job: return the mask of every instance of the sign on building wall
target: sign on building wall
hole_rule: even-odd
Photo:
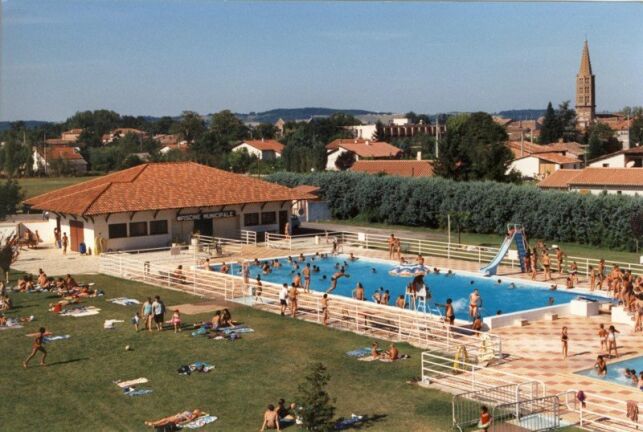
[[[177,217],[177,221],[190,221],[206,219],[213,219],[231,217],[237,216],[235,210],[227,210],[225,211],[212,212],[204,213],[193,214],[179,215]]]

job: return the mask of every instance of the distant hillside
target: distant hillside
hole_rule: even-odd
[[[29,120],[23,122],[26,124],[27,128],[33,128],[44,125],[44,124],[51,123],[46,121]],[[3,122],[0,122],[0,132],[4,131],[9,129],[12,122],[5,121],[1,121]]]
[[[340,109],[308,107],[306,108],[280,109],[275,109],[259,113],[251,112],[246,114],[236,113],[235,115],[243,121],[248,122],[275,123],[280,118],[286,121],[290,121],[308,119],[315,116],[329,116],[335,113],[342,113],[354,116],[372,114],[381,114],[376,112],[364,110],[352,109]]]
[[[536,120],[545,114],[545,109],[523,109],[521,110],[511,110],[501,111],[495,114],[497,115],[514,120]]]

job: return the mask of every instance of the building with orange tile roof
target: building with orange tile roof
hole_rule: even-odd
[[[326,146],[328,151],[326,170],[337,170],[336,161],[342,154],[347,153],[353,154],[356,161],[364,159],[396,159],[400,157],[402,153],[400,149],[390,144],[385,142],[365,140],[349,139],[344,139],[340,140],[335,140]]]
[[[581,169],[582,161],[574,156],[568,156],[558,152],[547,152],[543,153],[533,153],[523,157],[513,160],[507,171],[517,171],[523,178],[532,179],[543,179],[554,172],[561,169]]]
[[[281,157],[285,146],[277,140],[269,139],[262,139],[258,140],[247,140],[234,147],[231,151],[240,151],[244,149],[252,156],[254,156],[261,160],[273,160]]]
[[[47,174],[53,163],[61,162],[66,169],[71,173],[78,174],[83,174],[87,172],[87,163],[80,153],[78,148],[67,146],[50,146],[46,145],[41,149],[34,148],[33,156],[33,164],[32,168],[35,173],[42,173]]]
[[[598,157],[587,162],[590,167],[615,168],[624,168],[643,167],[643,146],[639,146],[622,150]]]
[[[109,144],[118,138],[122,138],[129,134],[135,135],[141,138],[144,138],[148,136],[147,132],[134,128],[118,128],[108,133],[103,135],[101,139],[103,144]]]
[[[259,232],[283,232],[283,228],[290,218],[293,201],[300,199],[315,199],[313,195],[295,191],[289,188],[252,177],[236,174],[191,162],[147,163],[28,199],[25,204],[35,209],[49,212],[51,229],[57,226],[70,236],[72,250],[78,250],[81,242],[94,249],[95,237],[99,232],[107,242],[107,249],[118,250],[169,246],[172,242],[187,242],[193,233],[229,238],[237,238],[241,229]]]
[[[431,177],[434,175],[433,166],[433,162],[428,160],[359,160],[354,163],[350,170],[355,172],[359,172],[373,174],[381,174],[408,177]]]
[[[643,193],[643,168],[598,168],[590,167],[580,170],[561,170],[538,184],[539,187],[545,189],[557,189],[596,194],[604,193],[630,195],[638,195]]]

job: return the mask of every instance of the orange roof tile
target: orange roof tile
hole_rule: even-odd
[[[401,150],[398,148],[386,142],[371,142],[367,144],[345,143],[340,145],[341,148],[351,152],[362,158],[378,158],[395,157],[401,154]]]
[[[561,169],[555,171],[546,177],[545,179],[538,183],[538,187],[542,188],[557,189],[567,189],[570,181],[583,170],[567,169]]]
[[[77,143],[76,142],[75,140],[71,140],[59,138],[51,138],[45,140],[45,144],[52,146],[73,146]]]
[[[434,175],[433,166],[433,162],[426,160],[360,160],[355,162],[351,168],[351,171],[375,174],[381,174],[394,175],[408,177],[429,177]]]
[[[232,173],[192,162],[179,162],[175,163],[148,163],[30,198],[24,202],[37,209],[87,216],[120,212],[126,212],[167,209],[193,208],[281,201],[288,201],[296,199],[314,199],[314,195],[298,192],[286,187],[247,176]]]
[[[38,152],[49,160],[61,159],[66,160],[85,160],[82,156],[74,147],[64,146],[55,146],[44,149]]]
[[[643,168],[598,168],[590,167],[582,170],[579,174],[569,181],[569,185],[575,185],[584,186],[588,185],[603,186],[634,186],[643,187]]]
[[[570,164],[581,163],[581,160],[575,157],[565,156],[559,153],[553,152],[549,152],[545,153],[539,153],[527,154],[524,156],[516,159],[516,160],[523,159],[529,157],[533,157],[549,162],[557,164]]]
[[[240,143],[242,144],[244,143],[259,150],[264,151],[269,151],[271,150],[277,153],[282,153],[285,147],[283,144],[276,140],[247,140]]]
[[[292,187],[293,191],[297,191],[299,193],[315,194],[320,191],[320,187],[316,186],[308,185],[300,185],[293,188]]]
[[[347,139],[336,139],[326,145],[326,150],[335,150],[341,146],[348,144],[359,144],[363,145],[367,143],[371,144],[375,141],[358,138],[349,138]]]

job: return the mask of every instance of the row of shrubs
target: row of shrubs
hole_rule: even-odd
[[[341,220],[361,216],[365,221],[435,228],[444,226],[447,212],[459,220],[463,232],[505,234],[508,223],[522,223],[532,238],[542,238],[551,241],[575,242],[619,250],[636,250],[643,230],[641,215],[643,200],[638,197],[615,195],[585,195],[560,191],[543,191],[532,185],[518,185],[490,182],[457,182],[441,178],[409,178],[345,172],[294,173],[282,172],[269,175],[268,180],[292,187],[303,184],[320,186],[322,197],[326,199],[333,217]]]

